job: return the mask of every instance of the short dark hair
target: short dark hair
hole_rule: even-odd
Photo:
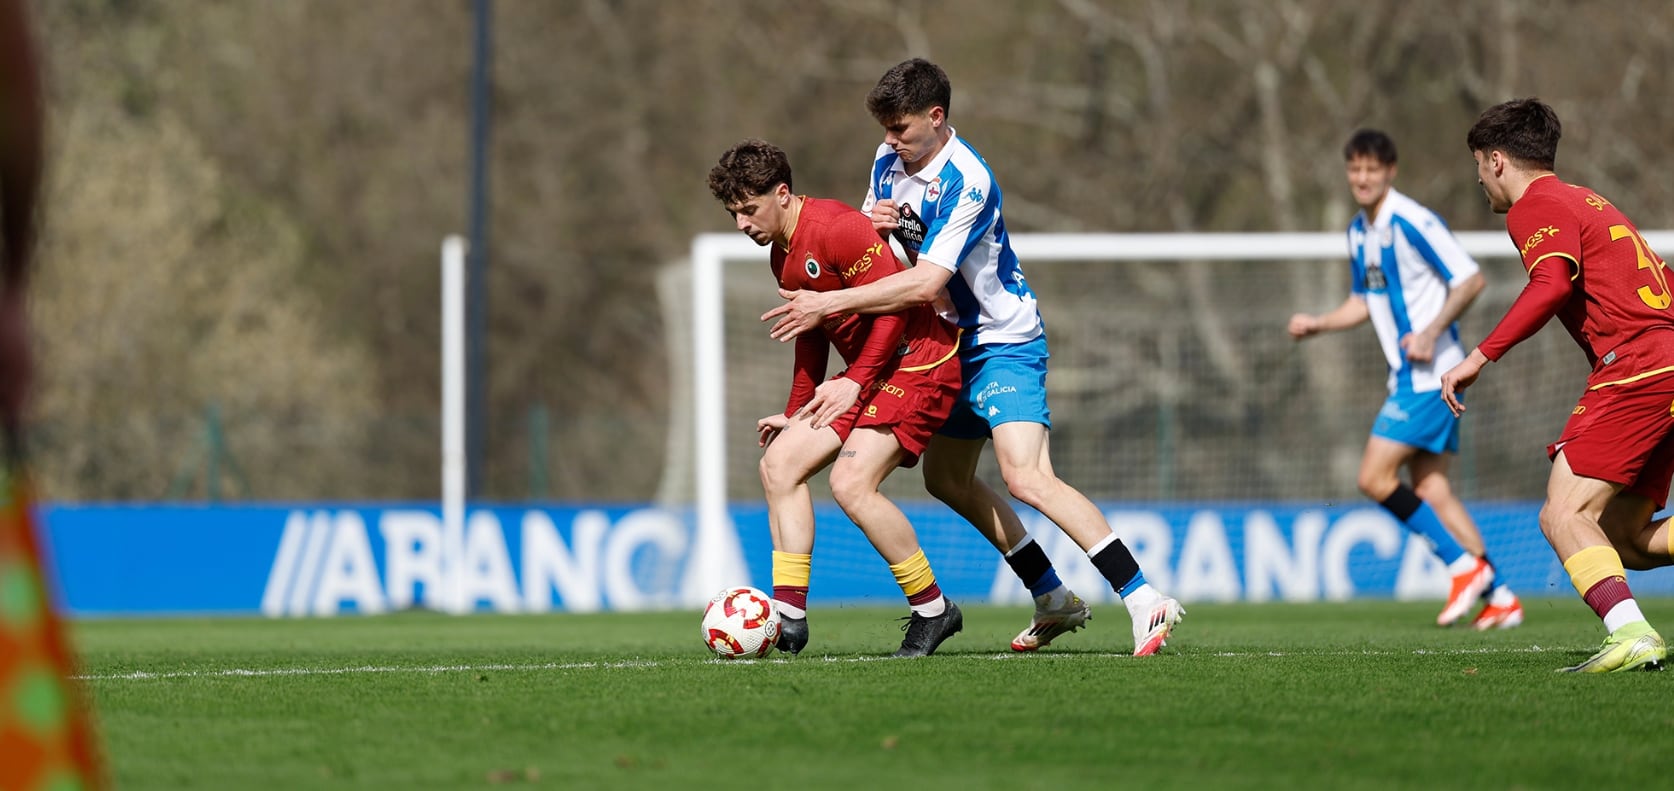
[[[1561,122],[1553,109],[1534,96],[1498,104],[1484,111],[1467,134],[1467,146],[1471,152],[1498,150],[1515,160],[1546,170],[1554,169],[1557,148],[1562,132]]]
[[[781,183],[792,187],[792,170],[787,156],[782,149],[764,140],[749,138],[728,149],[708,174],[708,185],[714,196],[726,206],[741,203],[754,197],[770,193]]]
[[[945,112],[950,112],[951,84],[946,72],[939,66],[922,58],[913,58],[896,65],[887,71],[869,93],[866,99],[867,108],[879,123],[890,123],[906,116],[927,112],[934,107],[942,107]]]
[[[1353,133],[1345,145],[1343,151],[1345,162],[1360,156],[1370,156],[1386,166],[1396,164],[1398,159],[1396,146],[1392,138],[1381,130],[1362,128]]]

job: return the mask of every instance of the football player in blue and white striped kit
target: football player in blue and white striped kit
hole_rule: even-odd
[[[1010,503],[975,476],[980,454],[991,436],[1002,476],[1011,495],[1035,508],[1073,538],[1122,598],[1132,618],[1136,656],[1151,655],[1161,648],[1185,612],[1178,602],[1149,585],[1132,553],[1112,531],[1096,504],[1054,474],[1048,453],[1050,420],[1045,390],[1047,341],[1036,301],[1012,250],[1001,213],[1001,193],[984,159],[949,125],[950,83],[942,68],[918,57],[890,68],[867,97],[867,107],[886,132],[874,162],[867,198],[862,207],[881,236],[894,236],[915,266],[866,285],[834,291],[781,291],[788,301],[762,318],[778,319],[770,334],[783,341],[816,327],[827,315],[895,312],[915,304],[933,303],[961,327],[964,390],[949,419],[924,453],[926,487],[987,537],[1035,598],[1036,610],[1031,624],[1011,642],[1015,651],[1033,651],[1084,624],[1090,614],[1083,600],[1062,584],[1045,553],[1026,531]]]
[[[1451,626],[1482,597],[1488,600],[1472,624],[1476,629],[1513,628],[1524,620],[1521,605],[1509,589],[1496,582],[1479,530],[1449,484],[1448,469],[1459,442],[1459,423],[1440,396],[1441,375],[1465,358],[1456,322],[1482,289],[1484,281],[1478,267],[1435,213],[1392,188],[1398,158],[1393,140],[1381,131],[1365,129],[1355,132],[1344,148],[1348,183],[1361,210],[1350,223],[1348,237],[1353,276],[1352,292],[1338,308],[1321,315],[1297,314],[1290,319],[1288,330],[1297,340],[1371,321],[1388,365],[1388,396],[1375,420],[1359,470],[1358,487],[1413,531],[1427,539],[1453,576],[1448,601],[1436,620],[1439,626]],[[1411,486],[1399,478],[1403,465],[1411,475]]]

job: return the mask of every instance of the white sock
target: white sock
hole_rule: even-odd
[[[1037,606],[1050,610],[1060,609],[1065,606],[1073,594],[1065,585],[1060,583],[1057,587],[1035,599]]]
[[[1642,622],[1646,620],[1634,599],[1630,598],[1613,606],[1604,617],[1604,624],[1607,631],[1612,633],[1623,626],[1637,622]]]
[[[925,617],[936,617],[945,613],[946,609],[946,601],[945,596],[939,596],[931,602],[920,605],[911,605],[912,612]]]
[[[1489,601],[1491,605],[1498,607],[1506,607],[1516,602],[1516,597],[1505,584],[1498,584],[1491,593]]]
[[[1143,584],[1123,599],[1125,605],[1133,617],[1137,618],[1143,615],[1148,615],[1150,610],[1163,596],[1147,582]]]

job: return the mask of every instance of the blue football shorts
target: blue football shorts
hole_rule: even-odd
[[[962,350],[963,389],[947,421],[938,433],[958,439],[978,439],[991,436],[992,428],[1003,423],[1021,421],[1037,423],[1050,428],[1050,414],[1047,404],[1045,384],[1048,354],[1045,334],[1024,343],[1000,343],[969,347]]]
[[[1452,414],[1438,391],[1420,393],[1398,392],[1389,396],[1378,413],[1371,432],[1375,436],[1390,440],[1433,453],[1457,453],[1459,442],[1459,419]]]

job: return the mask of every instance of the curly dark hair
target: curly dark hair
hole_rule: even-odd
[[[913,58],[891,68],[881,78],[866,98],[867,109],[879,123],[888,124],[906,116],[927,112],[933,107],[942,107],[945,113],[950,113],[951,89],[950,79],[942,68],[924,58]]]
[[[1554,169],[1557,148],[1562,132],[1561,122],[1552,108],[1534,96],[1501,103],[1484,111],[1467,134],[1467,146],[1471,152],[1498,150],[1512,158],[1545,170]]]
[[[792,188],[792,170],[787,156],[782,149],[764,140],[749,138],[737,144],[722,154],[718,163],[709,171],[708,184],[713,195],[722,203],[729,206],[745,202],[751,198],[770,193],[781,183]]]

